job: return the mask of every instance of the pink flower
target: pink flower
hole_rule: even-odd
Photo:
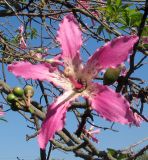
[[[0,108],[0,116],[3,116],[4,114],[4,113],[1,107]]]
[[[19,44],[21,49],[26,49],[27,47],[26,43],[23,37],[23,35],[20,39],[20,43]]]
[[[94,130],[94,126],[91,126],[89,130],[86,130],[84,127],[83,131],[85,135],[89,138],[91,138],[94,142],[98,143],[99,142],[97,138],[93,135],[98,134],[100,133],[100,129],[98,129]],[[82,137],[83,137],[83,136],[82,135]]]
[[[19,28],[20,38],[19,44],[21,49],[26,49],[27,47],[26,43],[23,36],[24,28],[22,24]]]
[[[24,29],[23,25],[21,25],[18,30],[20,31],[18,32],[22,35],[24,31]]]
[[[4,112],[0,111],[0,116],[3,116],[4,114]]]
[[[132,36],[122,36],[115,39],[107,43],[101,48],[96,50],[96,51],[89,59],[86,64],[83,64],[80,58],[80,48],[82,44],[82,39],[80,30],[78,24],[76,20],[72,14],[68,14],[64,19],[60,25],[60,28],[58,32],[57,40],[61,45],[62,53],[60,59],[63,59],[63,64],[64,70],[60,67],[47,63],[36,64],[32,64],[28,62],[17,62],[13,64],[9,65],[8,70],[17,76],[20,76],[26,79],[32,79],[45,80],[53,83],[57,86],[61,87],[65,90],[64,94],[58,97],[55,102],[49,105],[46,117],[42,124],[40,132],[38,136],[38,141],[41,148],[43,149],[47,146],[48,141],[53,139],[55,133],[61,130],[64,126],[67,109],[71,106],[71,102],[80,96],[88,99],[91,108],[95,110],[100,116],[110,121],[114,122],[118,122],[122,124],[126,124],[139,126],[140,123],[135,116],[131,110],[129,102],[121,95],[108,87],[95,82],[93,80],[98,74],[102,70],[111,67],[117,67],[124,61],[128,58],[129,53],[131,53],[134,44],[138,41],[138,37],[134,35]]]

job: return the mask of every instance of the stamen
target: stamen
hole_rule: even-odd
[[[81,88],[76,88],[75,86],[74,90],[79,93],[84,91],[87,87],[87,85],[86,81],[83,81],[79,79],[77,82],[77,83],[81,84]]]

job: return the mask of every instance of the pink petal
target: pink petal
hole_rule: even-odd
[[[88,75],[90,75],[95,76],[97,73],[97,71],[107,68],[112,67],[116,67],[123,62],[127,60],[129,53],[131,53],[134,45],[138,40],[138,37],[136,36],[122,36],[117,38],[107,43],[101,48],[96,51],[88,61],[85,69]]]
[[[118,122],[122,124],[133,124],[137,126],[139,126],[141,121],[133,115],[135,114],[130,110],[130,105],[126,99],[122,96],[106,86],[101,85],[99,84],[93,83],[92,86],[92,92],[90,97],[89,98],[90,102],[91,100],[91,107],[102,117],[113,122]]]
[[[8,70],[14,74],[15,76],[19,76],[26,79],[41,80],[41,81],[45,80],[53,83],[58,86],[63,87],[61,88],[67,89],[71,88],[71,84],[69,80],[64,77],[64,75],[63,75],[59,72],[57,68],[53,67],[49,64],[45,63],[39,64],[34,65],[29,62],[27,62],[21,61],[23,62],[18,62],[11,64],[8,66]]]
[[[80,65],[81,59],[80,61],[80,56],[79,51],[82,44],[82,40],[81,33],[79,28],[78,23],[72,14],[67,14],[69,15],[65,16],[61,24],[60,23],[60,28],[58,32],[58,35],[57,40],[60,42],[62,50],[62,57],[64,61],[65,66],[69,66],[78,67]]]
[[[97,138],[91,135],[92,140],[96,143],[100,142],[99,141]]]
[[[20,44],[19,44],[21,49],[26,49],[27,47],[27,45],[23,37],[21,37],[20,40]]]
[[[0,116],[3,116],[4,114],[4,112],[2,111],[0,111]]]
[[[57,98],[56,102],[52,103],[48,108],[47,115],[46,114],[46,119],[43,121],[42,126],[40,132],[38,136],[38,140],[40,147],[40,148],[45,149],[48,142],[48,141],[53,139],[55,133],[63,129],[65,122],[66,112],[68,108],[69,107],[72,100],[76,98],[76,97],[77,96],[73,95],[73,91],[67,91],[61,96]]]
[[[86,9],[89,9],[90,5],[90,0],[79,0],[80,1],[78,2],[82,4],[80,5],[81,4],[78,4],[78,5],[79,8],[82,9],[80,8],[85,9],[83,8],[84,6]],[[82,7],[81,5],[84,5],[83,6],[83,7]]]
[[[101,133],[100,132],[100,130],[99,129],[92,131],[84,129],[84,132],[87,137],[92,139],[94,142],[98,143],[99,142],[97,138],[93,135]]]
[[[99,134],[100,133],[100,129],[95,129],[97,130],[89,131],[89,134]]]
[[[59,65],[63,66],[64,65],[62,61],[60,60],[62,60],[61,57],[61,53],[59,53],[59,54],[53,57],[54,58],[46,59],[47,62],[52,63],[52,66],[57,67]]]
[[[24,29],[23,25],[21,25],[18,30],[19,30],[20,34],[23,34],[24,30]]]

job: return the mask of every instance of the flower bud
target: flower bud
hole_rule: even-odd
[[[34,91],[32,86],[28,85],[24,88],[24,93],[26,97],[32,97],[34,95]]]
[[[120,74],[121,69],[119,68],[108,68],[105,73],[103,79],[103,84],[106,85],[110,85],[114,83],[116,81],[117,81],[118,78]]]
[[[7,101],[10,103],[14,102],[16,100],[16,96],[12,93],[11,93],[7,95]]]
[[[13,94],[18,97],[22,97],[24,94],[24,90],[20,87],[15,87],[13,90]]]

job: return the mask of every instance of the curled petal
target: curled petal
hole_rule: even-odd
[[[37,64],[34,65],[29,62],[21,61],[22,62],[17,62],[9,65],[8,68],[8,70],[14,74],[15,76],[19,76],[26,79],[41,80],[41,81],[45,80],[51,82],[56,85],[61,87],[65,89],[67,89],[71,88],[71,84],[68,79],[65,78],[56,67],[52,67],[51,65],[47,63]]]
[[[74,69],[78,68],[81,62],[80,58],[80,54],[79,51],[82,44],[82,40],[81,33],[79,28],[78,23],[72,14],[67,14],[69,15],[65,16],[61,24],[60,23],[60,28],[58,32],[58,35],[57,40],[60,42],[62,50],[62,59],[63,57],[65,67],[74,68]]]
[[[99,84],[93,83],[92,86],[92,92],[90,97],[89,98],[90,102],[91,100],[91,107],[102,117],[110,121],[114,122],[118,122],[122,124],[127,124],[139,126],[141,121],[140,122],[140,118],[135,117],[134,113],[131,111],[130,106],[130,105],[126,99],[122,96],[106,86],[101,85]]]
[[[111,67],[116,67],[122,63],[123,62],[127,60],[129,53],[131,53],[134,45],[138,40],[139,38],[136,36],[122,36],[117,38],[107,43],[101,48],[96,51],[88,61],[86,67],[85,72],[89,75],[95,76],[99,70],[100,70]]]
[[[46,145],[47,145],[48,141],[53,139],[55,133],[63,129],[65,122],[65,120],[66,112],[69,106],[71,101],[76,98],[76,97],[73,92],[74,91],[67,91],[61,96],[57,98],[56,102],[52,103],[48,108],[47,115],[46,114],[46,119],[43,121],[42,126],[40,130],[40,132],[38,136],[38,140],[40,148],[45,149]]]

